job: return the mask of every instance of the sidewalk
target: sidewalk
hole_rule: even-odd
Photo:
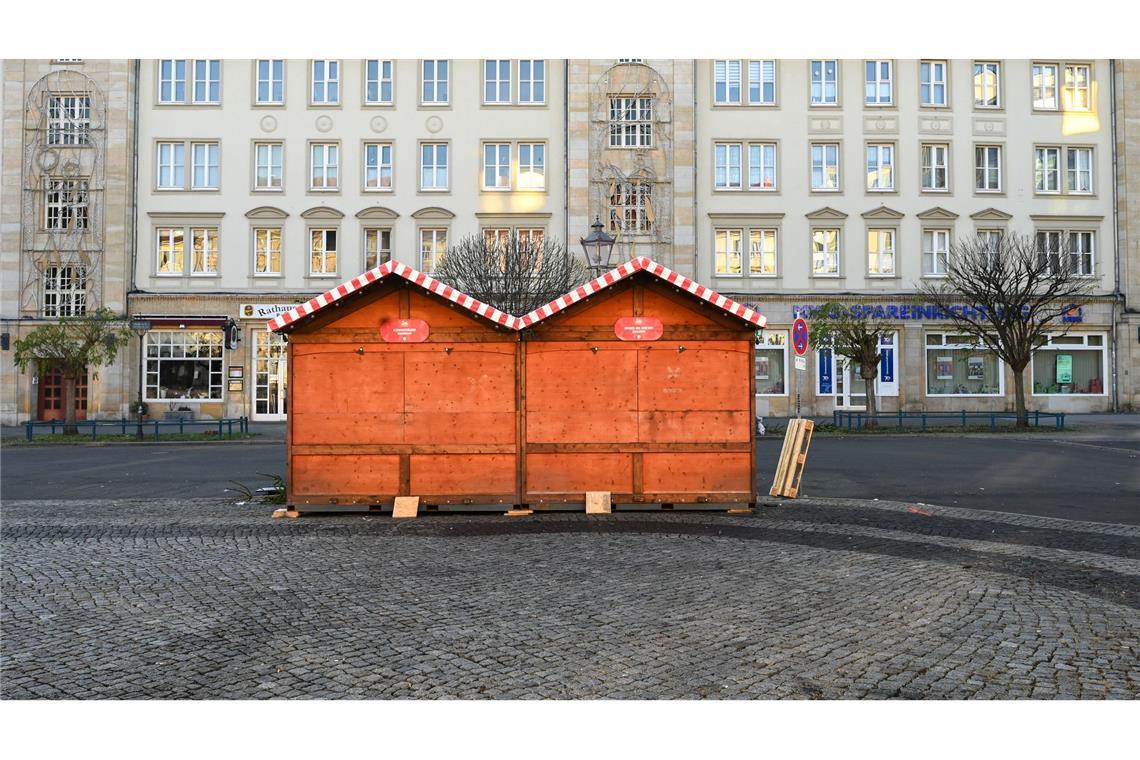
[[[253,440],[257,442],[284,442],[286,434],[286,422],[258,422],[250,421],[248,425],[249,433],[257,435]],[[0,440],[26,440],[26,428],[23,424],[14,426],[0,426]],[[186,432],[208,432],[211,428],[203,425],[187,426]],[[99,430],[100,434],[108,434],[121,432],[118,428],[108,426]],[[36,437],[50,435],[50,429],[37,428],[35,432]],[[153,443],[153,424],[148,428],[144,421],[144,433],[150,436]],[[134,421],[129,421],[127,427],[128,433],[133,433],[137,428]],[[80,434],[89,433],[90,428],[80,421]],[[179,441],[161,441],[167,444],[175,444]],[[170,429],[164,427],[161,432],[170,432]],[[57,435],[60,428],[57,424]]]

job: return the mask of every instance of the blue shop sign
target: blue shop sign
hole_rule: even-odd
[[[896,321],[915,320],[948,320],[950,314],[972,318],[984,318],[986,311],[984,307],[972,306],[964,304],[954,304],[945,310],[933,305],[896,303],[894,304],[853,304],[848,307],[853,317]],[[792,305],[792,318],[809,318],[820,311],[821,305]]]

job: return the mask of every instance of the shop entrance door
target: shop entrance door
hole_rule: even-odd
[[[286,419],[287,409],[287,354],[286,343],[280,335],[264,330],[254,331],[253,359],[254,389],[254,407],[251,415],[254,420],[279,421]]]
[[[43,421],[62,420],[66,419],[66,411],[64,405],[64,395],[65,391],[62,372],[58,368],[49,370],[41,370],[38,377],[37,412],[36,419]],[[87,373],[83,372],[76,382],[76,420],[86,420],[87,402]]]
[[[865,383],[860,374],[860,366],[841,357],[837,357],[836,361],[839,366],[836,375],[836,392],[835,396],[836,408],[849,408],[860,409],[866,407]]]

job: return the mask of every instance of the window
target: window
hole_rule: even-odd
[[[999,266],[1002,249],[1002,243],[1005,231],[1001,229],[978,229],[976,235],[988,255],[989,264],[994,267]]]
[[[839,143],[812,143],[811,148],[811,190],[816,191],[839,191]]]
[[[740,104],[742,95],[742,73],[740,60],[715,60],[714,65],[714,102],[718,105]]]
[[[921,190],[932,192],[943,192],[948,191],[948,158],[949,146],[945,144],[938,144],[924,143],[921,147]]]
[[[748,84],[748,101],[750,105],[776,105],[776,61],[771,59],[749,61],[748,68],[749,73]]]
[[[1035,192],[1040,193],[1060,193],[1060,147],[1035,147]]]
[[[445,255],[447,242],[447,230],[440,228],[426,228],[420,230],[420,269],[424,272],[434,272]]]
[[[392,145],[388,143],[365,143],[364,148],[364,186],[366,190],[391,190],[393,186],[393,174]]]
[[[715,188],[719,190],[741,190],[741,166],[742,146],[738,143],[716,143],[714,148],[715,158]]]
[[[336,274],[337,267],[338,235],[336,229],[309,229],[310,276],[327,276]]]
[[[511,61],[507,59],[496,59],[484,61],[484,103],[491,104],[511,104]]]
[[[743,234],[740,229],[716,229],[715,234],[715,270],[717,275],[742,275],[742,242]]]
[[[218,259],[219,253],[218,232],[217,228],[191,228],[192,251],[191,264],[191,276],[216,275],[218,271]]]
[[[518,148],[518,185],[520,190],[545,190],[545,143],[519,143]]]
[[[1057,76],[1058,68],[1057,64],[1044,64],[1034,63],[1031,76],[1033,109],[1055,110],[1058,106],[1057,89]]]
[[[87,271],[84,266],[73,265],[69,266],[49,266],[44,269],[44,283],[43,316],[54,318],[85,315],[86,311],[86,293]]]
[[[161,59],[159,63],[159,104],[186,103],[186,71],[187,61],[176,59]]]
[[[776,158],[776,143],[750,143],[749,148],[749,189],[768,191],[777,189]]]
[[[653,97],[620,97],[610,96],[609,147],[652,147]]]
[[[750,229],[749,234],[750,247],[749,252],[749,271],[750,275],[769,276],[775,276],[777,272],[777,229]]]
[[[893,100],[891,61],[887,60],[866,60],[865,65],[865,104],[870,105],[891,105]]]
[[[651,183],[634,180],[626,182],[615,183],[610,199],[610,230],[634,233],[645,233],[650,231],[655,217],[651,197]]]
[[[838,92],[837,81],[838,61],[834,59],[810,61],[810,104],[814,106],[838,105]]]
[[[1004,391],[1004,381],[1001,362],[993,352],[978,343],[972,336],[938,333],[927,333],[926,338],[927,396],[1001,396]]]
[[[44,229],[50,231],[65,231],[86,230],[89,226],[88,192],[89,186],[88,179],[45,178]]]
[[[947,267],[949,252],[950,229],[929,229],[923,231],[923,275],[928,276],[945,276],[947,272]]]
[[[973,67],[974,104],[976,108],[1001,108],[1000,93],[1000,65],[996,62],[974,62]]]
[[[1091,69],[1089,65],[1066,65],[1064,69],[1064,82],[1062,90],[1062,109],[1066,111],[1092,111],[1091,92]]]
[[[1002,187],[1001,180],[1001,146],[975,146],[975,168],[976,190],[980,192],[1000,192]]]
[[[490,248],[496,248],[500,250],[505,250],[509,247],[509,243],[512,235],[516,236],[520,249],[529,245],[541,250],[546,232],[543,228],[486,227],[482,229],[485,244]],[[537,260],[541,262],[541,251]]]
[[[787,344],[788,340],[787,331],[777,331],[763,330],[755,342],[755,395],[782,396],[787,395],[786,372]]]
[[[91,102],[89,97],[69,95],[48,95],[48,121],[47,144],[52,145],[89,145],[90,133]]]
[[[421,173],[420,189],[425,190],[448,190],[448,146],[444,143],[423,143],[421,147],[421,159],[420,163]]]
[[[339,146],[334,143],[314,143],[310,145],[311,153],[310,190],[334,190],[338,188]]]
[[[191,184],[191,189],[219,189],[219,142],[191,142],[192,165]]]
[[[816,393],[820,396],[832,396],[837,404],[848,403],[860,404],[865,402],[865,387],[860,376],[861,368],[859,364],[836,354],[831,345],[820,347],[816,353],[817,370],[816,381]],[[876,394],[880,397],[895,397],[899,395],[898,333],[893,331],[880,335],[878,348],[880,360],[874,383]]]
[[[873,191],[889,191],[895,189],[893,154],[894,156],[894,146],[890,144],[871,144],[866,147],[867,163],[867,189]]]
[[[1063,232],[1058,230],[1036,231],[1036,245],[1039,257],[1047,260],[1048,272],[1056,272],[1060,267]]]
[[[519,104],[545,104],[545,59],[525,59],[519,61]]]
[[[617,60],[618,64],[642,64],[644,61],[644,59],[636,58],[624,58],[626,59],[619,58]]]
[[[1083,394],[1104,395],[1107,391],[1106,374],[1106,334],[1057,334],[1049,336],[1046,343],[1035,350],[1032,362],[1032,395],[1056,395]]]
[[[197,104],[216,104],[220,102],[220,60],[194,60],[193,102]]]
[[[158,142],[157,147],[157,171],[156,186],[160,189],[185,189],[185,144],[180,142]]]
[[[421,103],[426,104],[448,104],[448,60],[422,60],[422,80]]]
[[[814,275],[835,276],[839,274],[840,245],[839,247],[840,229],[812,229],[812,271]]]
[[[184,244],[184,230],[180,228],[158,228],[157,233],[157,252],[156,271],[157,275],[182,275],[185,267]]]
[[[1074,231],[1069,233],[1069,252],[1072,269],[1082,275],[1093,275],[1094,244],[1094,233],[1090,231]]]
[[[153,330],[144,336],[146,355],[146,398],[150,401],[177,400],[214,400],[222,398],[223,355],[222,330],[201,331]]]
[[[947,103],[947,62],[942,60],[932,60],[920,62],[920,105],[930,107],[945,107]]]
[[[1066,174],[1066,188],[1069,193],[1093,193],[1093,148],[1075,148],[1071,147],[1066,150],[1067,169]]]
[[[283,143],[254,143],[255,165],[254,188],[258,190],[280,190],[283,186]]]
[[[340,72],[338,60],[320,59],[312,61],[312,74],[311,103],[315,105],[334,105],[339,103],[339,92]]]
[[[483,170],[483,188],[507,190],[511,189],[511,143],[484,143]]]
[[[259,105],[279,105],[284,103],[284,59],[260,59],[256,61],[257,73],[257,80],[255,102]]]
[[[366,228],[364,232],[364,269],[369,270],[389,261],[391,257],[391,240],[392,232],[390,228]]]
[[[255,228],[253,232],[254,240],[254,276],[273,276],[282,274],[282,230],[278,228]]]
[[[365,61],[365,105],[389,105],[393,103],[393,60],[370,59]]]
[[[1049,273],[1056,273],[1062,265],[1062,260],[1068,258],[1068,265],[1072,272],[1082,275],[1093,275],[1095,243],[1093,231],[1074,230],[1070,231],[1058,230],[1039,230],[1036,234],[1036,244],[1040,256],[1046,258]]]
[[[870,229],[867,236],[868,266],[868,275],[873,276],[893,276],[895,272],[895,242],[896,232],[892,229]]]

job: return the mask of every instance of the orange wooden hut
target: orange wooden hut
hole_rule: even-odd
[[[648,259],[638,257],[521,318],[521,395],[524,400],[521,499],[534,510],[584,503],[586,491],[609,491],[614,505],[738,507],[756,503],[754,372],[756,330],[766,325],[764,316]]]
[[[418,496],[427,509],[519,504],[519,411],[517,374],[518,320],[399,262],[387,262],[269,321],[268,328],[288,337],[288,355],[287,502],[298,510],[357,509],[390,510],[396,496]]]

